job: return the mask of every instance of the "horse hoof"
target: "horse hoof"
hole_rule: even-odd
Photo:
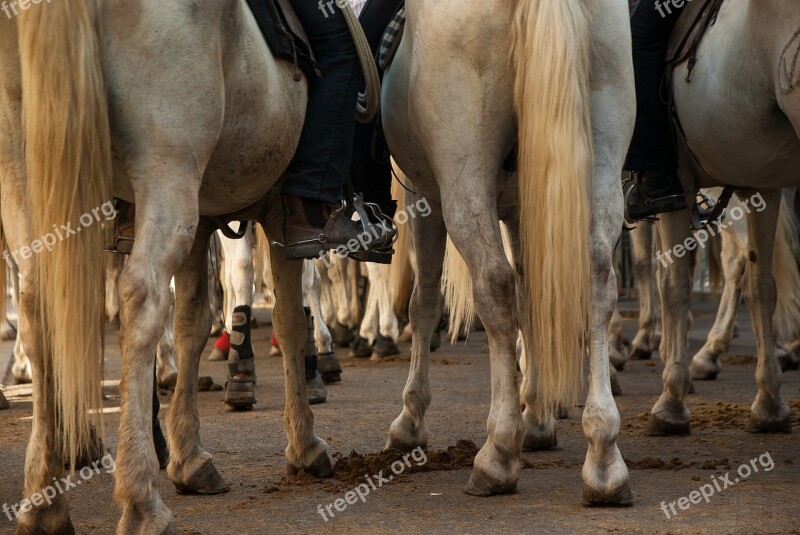
[[[690,435],[690,422],[687,416],[686,422],[681,420],[671,421],[664,419],[655,414],[650,414],[647,424],[645,432],[647,436]]]
[[[320,404],[325,402],[327,398],[327,390],[324,382],[319,372],[316,372],[315,376],[311,379],[306,379],[307,400],[309,404]]]
[[[355,336],[354,330],[342,324],[337,320],[335,323],[331,332],[333,344],[337,347],[344,348],[350,347],[350,345],[353,341]]]
[[[633,504],[633,496],[629,480],[626,480],[620,487],[609,493],[602,492],[592,489],[584,483],[583,488],[583,497],[582,501],[583,505],[588,506],[600,507],[605,506],[629,506]]]
[[[621,387],[616,373],[611,374],[611,383],[610,381],[611,391],[613,396],[622,396],[623,392]]]
[[[754,404],[755,411],[751,408],[749,420],[745,428],[746,431],[752,433],[791,433],[791,412],[788,406],[782,402],[778,404],[772,404],[760,403],[760,396]]]
[[[325,478],[332,477],[334,473],[333,466],[326,450],[323,449],[312,463],[306,467],[298,467],[287,462],[287,474],[290,476],[296,476],[302,471],[320,478]]]
[[[374,345],[371,356],[371,361],[378,362],[382,359],[391,356],[399,354],[400,352],[399,348],[395,342],[389,337],[384,337],[379,333],[375,344]]]
[[[225,493],[229,492],[230,488],[221,477],[214,465],[212,459],[208,459],[184,482],[173,481],[178,494],[211,495]]]
[[[555,431],[548,433],[543,426],[534,433],[526,433],[523,439],[522,450],[527,452],[531,451],[552,450],[556,450],[558,447],[558,440]]]
[[[472,472],[468,483],[464,491],[468,495],[485,497],[494,495],[515,493],[517,489],[517,479],[503,481],[499,481],[492,478],[483,471],[475,467]]]
[[[227,361],[228,357],[228,352],[222,350],[218,348],[214,347],[206,360],[211,361]]]
[[[351,358],[369,358],[372,354],[372,348],[367,340],[356,334],[351,346],[351,350],[349,356]]]
[[[318,370],[325,384],[328,384],[341,382],[341,377],[342,369],[335,353],[331,351],[319,354],[318,357]]]
[[[648,360],[652,358],[652,351],[648,349],[638,348],[640,347],[634,347],[632,351],[630,356],[630,360]]]
[[[438,328],[433,334],[431,339],[430,346],[430,352],[434,352],[441,347],[441,332]]]
[[[68,516],[66,520],[57,526],[36,524],[38,525],[25,525],[19,523],[16,530],[16,535],[75,535],[75,530]]]
[[[722,366],[718,361],[698,360],[693,359],[690,365],[691,376],[692,380],[698,380],[703,381],[716,379],[721,371]]]
[[[177,371],[173,370],[163,376],[159,378],[158,384],[160,388],[165,389],[171,390],[176,386],[178,374]]]
[[[777,356],[781,369],[784,372],[793,370],[797,370],[800,365],[800,359],[797,359],[793,353],[786,350],[782,350]]]
[[[0,410],[6,410],[10,409],[10,404],[5,397],[2,392],[1,390],[0,392]]]

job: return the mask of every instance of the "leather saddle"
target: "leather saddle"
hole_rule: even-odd
[[[246,0],[269,47],[276,58],[290,62],[300,69],[309,78],[321,75],[316,63],[307,35],[289,0]]]

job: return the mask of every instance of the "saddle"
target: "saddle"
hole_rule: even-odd
[[[275,57],[292,63],[309,78],[322,75],[318,68],[307,36],[289,0],[246,0],[269,47]],[[299,80],[299,73],[295,76]]]

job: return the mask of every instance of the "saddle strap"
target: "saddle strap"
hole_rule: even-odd
[[[699,27],[694,36],[689,50],[688,71],[685,81],[690,84],[693,70],[697,62],[697,57],[700,44],[709,27],[713,26],[717,19],[721,6],[723,0],[711,0],[706,6],[699,22]]]

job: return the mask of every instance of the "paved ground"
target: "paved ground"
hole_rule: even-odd
[[[254,331],[259,374],[258,405],[252,413],[225,414],[217,392],[200,393],[203,440],[232,489],[229,494],[211,497],[178,497],[163,471],[158,483],[161,494],[173,512],[180,534],[364,533],[446,534],[525,533],[800,533],[800,439],[800,372],[786,373],[783,393],[794,409],[795,434],[753,435],[743,432],[748,406],[755,394],[752,332],[746,312],[740,312],[740,335],[731,351],[732,359],[716,382],[697,383],[697,393],[690,398],[694,428],[689,437],[653,438],[642,436],[646,414],[661,392],[661,361],[631,362],[619,378],[625,393],[617,400],[624,420],[619,444],[630,468],[636,504],[628,509],[589,509],[582,507],[580,469],[587,446],[576,414],[559,425],[560,450],[523,454],[529,465],[522,473],[517,494],[479,499],[462,493],[470,472],[465,468],[404,474],[325,522],[316,510],[319,503],[324,507],[355,487],[342,473],[335,480],[294,482],[284,479],[283,385],[280,360],[266,356],[269,327]],[[403,356],[380,363],[345,361],[344,383],[329,388],[329,403],[314,408],[317,433],[328,441],[333,456],[379,452],[385,443],[388,426],[399,412],[408,363],[408,346],[403,347]],[[443,450],[463,440],[483,444],[489,397],[489,368],[484,333],[474,333],[468,342],[437,351],[430,366],[434,399],[430,411],[431,450]],[[21,497],[24,450],[30,428],[30,401],[23,396],[12,400],[12,410],[0,412],[0,504],[17,502]],[[112,477],[101,473],[69,493],[75,527],[79,533],[112,534],[120,511],[111,501]],[[678,500],[715,479],[720,483],[728,471],[732,482],[739,466],[758,458],[758,472],[667,520],[660,503]],[[691,345],[697,349],[713,318],[706,304],[696,314]],[[118,389],[108,388],[110,412],[106,419],[109,446],[115,451]],[[112,331],[108,338],[108,379],[118,377],[118,334]],[[224,382],[224,364],[203,361],[201,374]],[[462,459],[436,454],[440,465],[458,466]],[[13,533],[13,524],[0,514],[0,534]],[[624,327],[631,337],[636,325],[627,318]],[[171,400],[163,395],[162,420]],[[3,343],[0,354],[8,355],[11,345]],[[462,443],[461,454],[471,449]],[[388,472],[390,460],[382,468]]]

